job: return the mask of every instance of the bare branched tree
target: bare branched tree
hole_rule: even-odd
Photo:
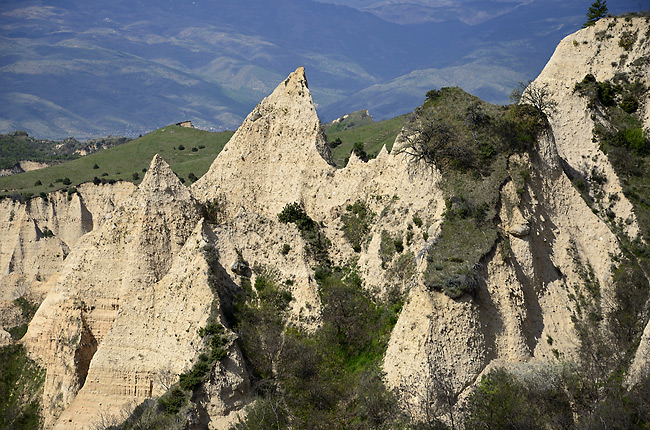
[[[454,430],[458,427],[454,407],[458,399],[458,395],[455,391],[450,379],[441,373],[440,369],[436,367],[432,359],[429,355],[423,371],[426,377],[413,380],[413,376],[409,378],[402,378],[399,389],[409,399],[405,403],[406,411],[412,423],[419,423],[428,429],[447,428]],[[443,424],[441,419],[445,419],[447,424]]]
[[[540,117],[545,116],[551,118],[557,111],[557,102],[552,97],[547,83],[538,84],[531,81],[526,83],[522,82],[511,92],[510,97],[511,102],[519,104],[527,104],[534,107]]]
[[[167,365],[160,370],[157,374],[155,378],[156,382],[166,391],[170,389],[178,380],[178,375],[172,371],[170,367]]]
[[[396,149],[396,154],[402,154],[406,155],[408,162],[408,168],[411,173],[417,173],[424,170],[433,170],[435,166],[440,164],[445,157],[459,156],[456,153],[460,148],[451,145],[455,138],[454,132],[450,126],[442,122],[427,116],[419,116],[407,127],[402,135],[403,142],[401,146]]]

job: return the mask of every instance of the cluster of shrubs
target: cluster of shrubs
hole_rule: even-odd
[[[189,394],[198,388],[205,380],[211,369],[217,361],[224,359],[227,355],[226,345],[228,344],[229,340],[222,325],[215,321],[213,321],[204,328],[199,329],[199,334],[202,338],[206,339],[209,346],[209,353],[201,353],[191,370],[180,375],[178,384],[173,386],[170,391],[163,396],[159,398],[158,402],[166,414],[177,414],[186,403],[190,396]]]
[[[278,220],[283,223],[292,223],[296,225],[303,239],[306,243],[306,251],[320,264],[329,264],[328,248],[330,247],[331,243],[327,237],[322,233],[319,225],[312,219],[308,215],[299,203],[295,202],[286,204],[282,211],[278,215]]]
[[[282,289],[268,271],[255,283],[255,292],[238,310],[237,327],[247,362],[254,376],[254,388],[260,398],[247,411],[246,417],[233,427],[237,429],[266,428],[316,428],[321,424],[338,428],[389,428],[400,422],[401,418],[395,398],[384,386],[379,369],[389,336],[402,302],[391,305],[374,302],[362,288],[361,280],[353,270],[327,266],[316,272],[322,306],[322,324],[316,332],[310,333],[290,324],[286,326],[286,309],[288,302],[277,292]],[[276,291],[265,299],[259,292]]]
[[[345,213],[340,217],[343,224],[343,232],[344,236],[351,244],[355,252],[360,252],[363,241],[365,241],[370,230],[370,225],[374,216],[365,203],[359,200],[351,205],[347,205]]]

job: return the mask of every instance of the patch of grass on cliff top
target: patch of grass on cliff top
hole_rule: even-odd
[[[374,158],[379,152],[384,144],[390,152],[397,136],[408,119],[410,114],[394,118],[344,130],[337,130],[336,125],[325,127],[325,131],[330,146],[337,138],[341,140],[341,144],[331,149],[336,166],[340,168],[344,167],[356,142],[363,142],[364,149],[370,158]]]
[[[511,154],[528,152],[536,146],[536,137],[547,125],[546,118],[540,116],[532,106],[524,105],[499,106],[490,104],[457,88],[444,88],[427,92],[427,99],[405,127],[409,140],[401,150],[407,155],[409,169],[433,173],[433,165],[442,172],[441,186],[445,196],[446,212],[440,235],[430,248],[427,257],[427,267],[424,274],[425,284],[433,290],[442,291],[454,299],[460,298],[466,294],[474,294],[478,287],[478,269],[480,261],[495,247],[500,235],[497,227],[501,188],[507,181],[514,181],[519,193],[523,193],[529,173],[522,167],[510,162]]]
[[[31,194],[37,195],[41,192],[47,192],[92,181],[95,177],[107,180],[123,180],[139,183],[144,175],[143,169],[147,169],[152,158],[157,153],[167,162],[178,176],[186,180],[187,186],[191,181],[190,172],[197,178],[205,174],[216,156],[223,148],[234,132],[229,131],[217,133],[171,125],[157,130],[144,136],[119,146],[102,151],[68,162],[42,169],[0,178],[0,195],[10,195],[14,193]],[[61,181],[68,177],[72,183],[66,185]],[[137,172],[137,179],[133,176]]]

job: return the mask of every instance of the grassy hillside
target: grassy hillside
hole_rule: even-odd
[[[234,133],[230,132],[214,133],[195,129],[185,128],[173,125],[165,127],[122,145],[68,162],[42,169],[0,178],[0,195],[19,193],[27,195],[51,191],[91,181],[95,178],[106,180],[128,180],[136,183],[140,182],[153,156],[157,153],[169,164],[178,176],[187,181],[192,174],[198,178],[205,173],[216,156]]]
[[[364,109],[353,112],[324,125],[325,130],[329,133],[337,132],[371,124],[375,122],[367,109]]]
[[[410,114],[390,119],[340,131],[336,130],[335,126],[330,126],[325,128],[328,140],[332,149],[332,154],[337,167],[344,167],[351,152],[356,142],[362,142],[364,150],[371,159],[378,154],[384,144],[390,151],[396,137],[410,116]],[[343,142],[336,146],[332,143],[339,139]]]
[[[35,139],[31,137],[24,131],[16,131],[9,134],[0,134],[0,169],[8,169],[15,165],[21,161],[26,160],[54,164],[69,160],[75,159],[80,157],[79,152],[90,153],[100,149],[104,149],[112,147],[128,142],[130,139],[124,137],[114,136],[93,139],[83,142],[78,141],[73,138],[69,138],[62,141],[42,140]]]
[[[139,183],[153,156],[157,153],[166,161],[180,178],[188,183],[202,176],[233,134],[229,131],[216,133],[171,125],[160,129],[125,144],[47,168],[0,178],[0,196],[20,194],[25,196],[36,195],[93,181],[94,179],[108,181],[123,180]],[[338,167],[344,167],[355,142],[361,142],[367,154],[372,158],[380,151],[384,144],[390,149],[397,135],[409,116],[405,115],[393,119],[377,122],[340,131],[328,132],[328,141],[332,142],[339,138],[342,143],[331,150]],[[326,132],[333,129],[326,126]]]

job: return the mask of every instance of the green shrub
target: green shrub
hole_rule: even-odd
[[[401,237],[399,237],[394,239],[394,243],[395,251],[398,253],[402,253],[404,249],[403,241]]]
[[[223,194],[212,200],[207,201],[201,206],[201,210],[202,214],[206,221],[212,224],[218,224],[224,221],[225,217],[225,210],[226,204],[225,197]]]
[[[65,178],[61,181],[64,185],[70,185],[71,183],[71,182],[70,178],[67,177]],[[59,182],[59,180],[56,181]]]
[[[624,48],[627,51],[631,50],[632,46],[633,46],[637,39],[637,34],[636,32],[624,31],[619,40],[619,46]]]
[[[605,106],[613,106],[615,103],[615,98],[618,88],[607,81],[603,82],[597,82],[597,96],[601,103]]]
[[[291,248],[290,245],[285,243],[282,247],[280,252],[281,252],[282,255],[286,255],[290,252]]]
[[[647,143],[645,133],[643,129],[639,128],[628,128],[623,131],[623,136],[626,143],[625,147],[626,146],[640,153],[646,149]]]
[[[369,158],[364,148],[364,146],[363,142],[355,142],[352,150],[358,158],[365,162],[367,162]]]
[[[0,369],[0,428],[7,429],[21,429],[30,430],[42,427],[42,419],[40,415],[40,406],[39,402],[41,390],[45,380],[45,372],[33,361],[29,357],[21,344],[0,347],[0,361],[2,365]]]
[[[179,375],[179,386],[184,390],[195,390],[203,381],[210,369],[210,358],[205,354],[200,354],[198,360],[190,371]]]
[[[383,229],[381,233],[380,248],[380,257],[383,264],[389,262],[392,258],[396,251],[395,246],[395,242],[393,238],[389,232]]]
[[[416,226],[421,228],[423,223],[421,218],[416,214],[413,214],[412,218],[413,222]]]
[[[278,215],[279,221],[285,223],[294,223],[300,232],[301,236],[305,241],[307,246],[307,251],[315,260],[321,264],[328,264],[329,258],[327,251],[331,243],[321,231],[319,226],[309,217],[299,203],[295,202],[286,204],[282,211]]]
[[[175,386],[170,392],[159,398],[158,402],[162,407],[166,414],[174,415],[178,413],[187,400],[187,396],[184,391]]]
[[[335,140],[328,142],[329,145],[332,149],[337,147],[341,145],[343,143],[341,139],[340,138],[336,138]]]
[[[299,203],[295,202],[286,204],[282,211],[278,215],[279,221],[285,223],[294,223],[297,227],[299,231],[311,231],[315,229],[315,223],[306,213]]]
[[[627,113],[633,113],[637,111],[639,105],[638,102],[634,96],[630,95],[628,95],[621,101],[620,105],[621,109]]]
[[[346,207],[346,211],[341,217],[343,233],[345,238],[350,242],[355,252],[361,252],[361,246],[370,231],[370,224],[374,216],[365,203],[359,200],[353,204]]]
[[[533,379],[523,382],[502,368],[495,368],[481,378],[481,382],[468,399],[465,427],[479,430],[484,429],[528,429],[553,428],[573,428],[573,423],[570,399],[567,395],[554,381],[555,375],[551,376],[540,375],[537,380]]]

